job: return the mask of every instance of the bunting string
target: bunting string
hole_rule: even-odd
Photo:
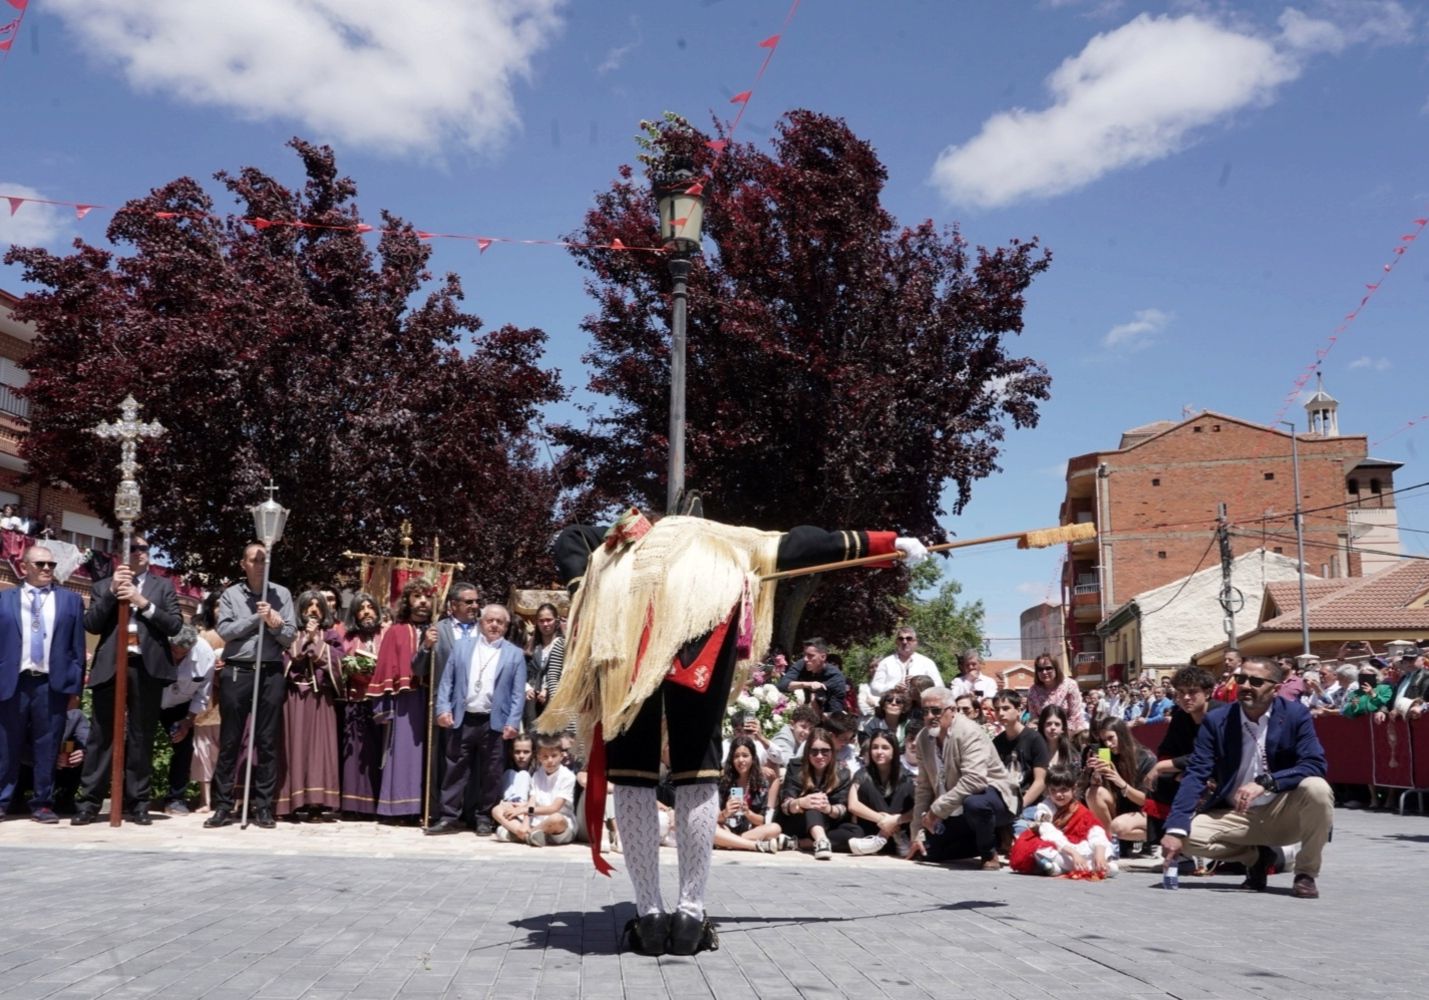
[[[1374,282],[1365,284],[1365,291],[1358,303],[1342,320],[1326,339],[1325,343],[1315,351],[1315,359],[1306,365],[1298,375],[1273,420],[1278,422],[1296,401],[1342,336],[1346,334],[1359,316],[1380,289],[1385,279],[1401,261],[1410,247],[1429,225],[1429,217],[1413,219],[1413,231],[1400,236],[1398,244],[1392,248],[1388,261],[1382,265],[1383,275]]]
[[[453,240],[475,244],[480,255],[496,244],[519,246],[549,246],[573,249],[600,249],[618,252],[664,254],[668,249],[662,246],[630,246],[617,238],[608,243],[589,243],[555,239],[534,239],[466,233],[436,232],[418,228],[415,235],[422,240]],[[792,0],[779,31],[757,44],[766,53],[750,87],[734,95],[729,102],[738,105],[738,110],[721,138],[707,143],[719,159],[727,147],[745,112],[802,0]],[[394,230],[379,229],[364,223],[345,225],[269,219],[261,217],[241,217],[240,221],[260,231],[278,227],[384,235]],[[77,220],[82,220],[94,210],[116,211],[113,207],[97,203],[38,198],[0,193],[0,198],[8,203],[9,213],[12,217],[27,203],[71,208]],[[7,51],[30,0],[4,0],[22,13],[19,18],[0,28],[0,50]],[[221,217],[211,214],[156,211],[154,217],[160,219],[186,218],[221,221]],[[702,193],[707,179],[703,177],[695,180],[687,190],[690,195]],[[688,219],[676,219],[677,231],[682,230]]]
[[[17,37],[28,6],[29,0],[6,0],[9,6],[18,11],[18,15],[8,22],[0,25],[0,52],[4,53],[3,60],[7,60],[15,39]]]

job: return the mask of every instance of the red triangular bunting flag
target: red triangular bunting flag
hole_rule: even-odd
[[[7,52],[11,49],[13,38],[7,38],[0,41],[0,52]]]
[[[1407,234],[1400,237],[1401,241],[1406,242],[1410,242],[1416,239],[1417,234]]]
[[[75,207],[75,214],[77,219],[82,219],[96,206],[84,204],[77,204]]]
[[[742,104],[748,102],[752,95],[752,91],[747,90],[734,95],[730,100],[730,104]]]
[[[716,153],[722,153],[728,144],[728,140],[724,139],[710,140],[705,144]]]
[[[479,249],[479,253],[483,253],[491,246],[493,241],[491,239],[483,238],[477,238],[476,241]]]
[[[14,216],[17,212],[19,208],[27,199],[21,197],[7,196],[6,200],[10,203],[10,215]]]
[[[1379,286],[1377,282],[1373,284],[1366,284],[1366,288],[1371,291],[1375,291]]]
[[[1415,224],[1422,227],[1429,224],[1429,218],[1418,218],[1413,220]]]
[[[364,234],[373,231],[373,227],[364,223],[359,223],[352,229],[359,234]]]
[[[1393,249],[1393,252],[1397,255],[1403,255],[1406,251],[1407,248],[1401,246]]]
[[[177,217],[178,213],[166,211],[156,211],[153,216],[158,219],[172,219]]]
[[[688,217],[680,217],[672,220],[676,229],[682,229],[688,222]]]
[[[9,4],[16,9],[21,11],[25,10],[28,4],[29,0],[8,0]]]
[[[613,238],[610,244],[610,249],[619,250],[626,250],[627,248],[619,238]]]
[[[260,217],[255,217],[255,218],[248,220],[257,230],[264,230],[274,224],[267,219]]]
[[[688,188],[687,188],[685,193],[688,195],[695,196],[702,194],[704,187],[704,182],[702,181],[697,181]]]
[[[425,240],[433,238],[433,234],[429,232],[418,230],[416,233],[417,238]]]
[[[769,49],[777,48],[781,35],[775,34],[758,43],[758,47]]]

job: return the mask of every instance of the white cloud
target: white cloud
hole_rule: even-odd
[[[1014,588],[1016,592],[1023,595],[1039,597],[1046,596],[1049,589],[1048,585],[1045,581],[1041,582],[1031,581],[1024,581],[1016,584]]]
[[[1153,335],[1164,329],[1173,316],[1155,307],[1136,311],[1132,320],[1112,327],[1103,337],[1103,347],[1120,349],[1139,350],[1149,346],[1153,341]]]
[[[602,62],[597,66],[596,73],[602,76],[619,69],[623,64],[626,58],[642,44],[643,39],[640,30],[639,19],[633,16],[629,20],[630,31],[634,37],[627,43],[611,48],[606,54]]]
[[[12,216],[10,203],[0,198],[0,243],[18,246],[51,246],[65,235],[68,221],[73,220],[73,209],[66,206],[47,205],[29,201],[22,203]],[[44,194],[29,186],[0,180],[0,195],[27,198],[44,198]]]
[[[132,86],[191,103],[226,108],[252,119],[293,121],[319,139],[334,139],[387,152],[434,152],[450,142],[481,150],[499,141],[518,122],[513,87],[530,73],[532,57],[547,45],[562,23],[558,13],[565,0],[359,0],[246,0],[242,3],[214,3],[185,0],[51,0],[45,9],[65,17],[67,27],[107,60],[117,63]]]
[[[1120,27],[1093,37],[1079,53],[1065,60],[1046,80],[1052,103],[1043,110],[1016,108],[993,115],[971,140],[945,149],[934,164],[931,180],[951,202],[979,207],[996,207],[1030,197],[1048,197],[1080,188],[1113,171],[1162,159],[1192,143],[1200,131],[1243,109],[1269,103],[1279,87],[1299,76],[1306,59],[1315,54],[1337,52],[1352,44],[1407,42],[1412,21],[1398,3],[1354,3],[1347,0],[1319,4],[1320,18],[1287,7],[1280,19],[1280,35],[1266,36],[1198,14],[1153,17],[1144,13]]]
[[[1392,362],[1387,358],[1383,357],[1373,358],[1367,355],[1363,355],[1350,362],[1348,367],[1352,370],[1361,369],[1371,369],[1377,372],[1389,371],[1392,367]]]

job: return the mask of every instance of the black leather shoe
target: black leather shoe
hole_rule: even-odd
[[[146,805],[125,816],[126,819],[138,825],[145,826],[152,825],[152,819],[149,813]]]
[[[212,829],[226,826],[231,823],[231,810],[227,808],[218,808],[204,822],[204,827]]]
[[[461,820],[454,818],[444,818],[431,826],[424,829],[424,834],[430,836],[453,834],[460,832],[462,828]]]
[[[681,911],[672,915],[666,950],[667,954],[687,956],[696,954],[701,951],[718,949],[718,938],[713,926],[708,919],[699,919]]]
[[[495,829],[495,825],[491,820],[485,817],[478,817],[475,828],[476,836],[483,837],[493,836]]]
[[[1266,890],[1269,871],[1276,858],[1276,854],[1271,848],[1264,846],[1259,846],[1257,860],[1247,868],[1245,881],[1239,887],[1244,890],[1260,892]]]
[[[671,920],[670,915],[662,913],[651,913],[627,922],[624,932],[632,950],[639,954],[654,957],[665,955]]]
[[[258,827],[265,829],[272,829],[276,827],[276,822],[270,810],[264,809],[255,811],[254,822]]]
[[[92,809],[80,809],[70,820],[70,826],[83,826],[91,824],[96,821],[97,811]]]

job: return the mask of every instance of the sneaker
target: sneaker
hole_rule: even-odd
[[[774,854],[778,852],[780,848],[779,838],[774,838],[757,842],[757,850],[763,853]]]
[[[533,847],[543,847],[547,845],[547,838],[546,833],[542,830],[538,829],[532,831],[528,837],[527,843]]]
[[[798,846],[797,840],[792,836],[785,834],[781,834],[778,839],[779,847],[780,850],[797,850]]]
[[[1113,878],[1117,876],[1119,872],[1119,868],[1118,861],[1114,859],[1110,859],[1107,863],[1107,867],[1105,875],[1106,878]]]
[[[480,837],[490,836],[494,833],[495,825],[492,820],[484,816],[477,817],[476,826],[476,835]]]
[[[894,842],[897,853],[899,857],[906,857],[911,849],[911,840],[909,834],[905,831],[901,830],[894,835]]]
[[[174,799],[168,803],[166,810],[167,814],[173,816],[184,816],[189,815],[191,811],[185,802],[181,799]]]
[[[1051,858],[1044,857],[1039,854],[1035,858],[1035,866],[1038,875],[1045,876],[1053,876],[1056,872],[1056,866]]]
[[[848,844],[851,854],[861,856],[874,855],[880,852],[888,842],[888,838],[881,835],[877,834],[863,837],[851,839]]]
[[[832,849],[829,840],[825,839],[821,839],[814,842],[813,847],[813,857],[817,860],[830,860],[832,856]]]
[[[39,823],[47,825],[54,825],[60,823],[59,818],[52,808],[46,806],[42,806],[35,809],[31,815],[32,820]]]
[[[495,830],[494,839],[499,842],[506,843],[512,842],[513,838],[511,833],[505,826],[500,826]]]

